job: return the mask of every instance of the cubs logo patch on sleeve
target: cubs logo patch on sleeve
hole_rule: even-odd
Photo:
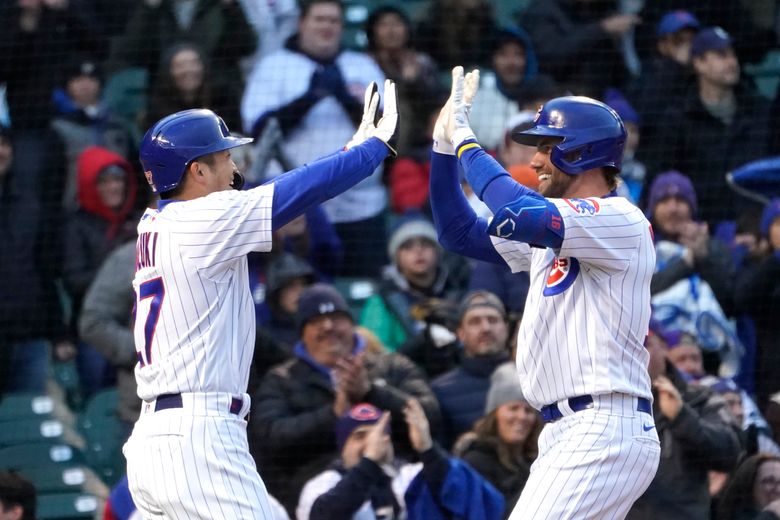
[[[574,282],[579,274],[580,268],[579,261],[575,258],[555,258],[551,269],[546,281],[545,287],[543,291],[543,296],[552,296],[560,294],[570,287]]]
[[[596,215],[600,210],[600,206],[597,200],[593,198],[581,199],[577,198],[567,199],[562,199],[574,210],[578,213],[584,215]]]

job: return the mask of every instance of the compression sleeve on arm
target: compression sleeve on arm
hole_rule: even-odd
[[[499,163],[489,155],[473,140],[467,140],[459,146],[456,152],[466,173],[466,178],[476,193],[488,206],[495,215],[488,229],[489,234],[510,240],[523,242],[536,246],[560,248],[563,242],[564,230],[563,220],[556,206],[546,198],[514,181]]]
[[[389,151],[388,147],[378,138],[372,138],[346,151],[341,151],[295,169],[281,175],[270,181],[274,183],[272,214],[272,227],[275,231],[314,205],[319,204],[340,194],[371,175],[386,157]]]
[[[441,245],[451,251],[485,261],[505,265],[504,261],[495,250],[487,233],[487,221],[478,217],[467,201],[458,180],[457,161],[454,156],[432,152],[430,183],[430,200],[434,223]]]

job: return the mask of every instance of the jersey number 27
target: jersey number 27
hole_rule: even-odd
[[[137,297],[136,308],[141,308],[140,304],[143,299],[151,298],[148,312],[143,322],[144,342],[144,346],[142,350],[137,352],[139,362],[142,367],[152,362],[151,349],[153,339],[156,329],[162,304],[165,294],[165,288],[161,277],[148,280],[140,284]],[[136,324],[139,319],[143,319],[143,316],[136,315]]]

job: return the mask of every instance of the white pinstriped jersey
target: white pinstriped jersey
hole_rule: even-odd
[[[650,318],[650,280],[656,263],[650,225],[642,212],[623,197],[580,199],[549,199],[559,209],[565,228],[565,236],[559,252],[546,248],[533,248],[524,243],[491,237],[494,247],[514,272],[530,270],[530,287],[518,338],[517,366],[524,395],[536,408],[575,396],[618,392],[652,399],[647,366],[649,357],[643,345]]]
[[[252,251],[270,251],[272,244],[272,215],[273,183],[245,191],[220,191],[195,200],[170,202],[160,210],[146,210],[138,226],[136,273],[133,283],[136,299],[134,334],[139,360],[135,370],[139,397],[148,401],[162,394],[195,392],[227,392],[237,395],[246,392],[255,339],[255,316],[249,286],[246,254]]]

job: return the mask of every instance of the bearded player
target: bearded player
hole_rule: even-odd
[[[453,91],[435,126],[431,173],[431,204],[436,227],[444,248],[487,261],[507,264],[513,272],[529,270],[531,282],[517,344],[517,369],[522,390],[531,405],[540,410],[546,424],[539,439],[539,456],[510,519],[624,518],[634,502],[650,484],[659,463],[660,449],[652,413],[652,392],[647,370],[648,354],[643,346],[650,317],[650,282],[655,261],[650,225],[641,211],[615,192],[627,132],[617,114],[604,104],[586,97],[560,97],[543,104],[530,127],[511,136],[516,142],[537,147],[531,164],[540,181],[538,194],[514,182],[506,171],[482,149],[468,124],[468,111],[479,81],[475,70],[464,78],[462,67],[453,69]],[[490,223],[477,217],[464,198],[458,182],[457,163],[461,165],[474,192],[487,204],[495,216]]]
[[[371,175],[392,149],[388,142],[395,132],[398,119],[394,83],[387,81],[384,87],[385,102],[383,118],[374,124],[379,95],[373,82],[366,90],[363,120],[346,149],[278,177],[270,184],[239,192],[244,180],[230,156],[230,150],[252,140],[232,137],[222,119],[209,110],[188,110],[171,115],[157,122],[142,139],[140,154],[147,179],[161,199],[156,210],[147,210],[138,226],[136,274],[133,285],[136,294],[135,333],[138,361],[135,370],[139,396],[143,401],[141,414],[123,451],[128,461],[128,480],[133,499],[145,518],[233,518],[273,519],[267,493],[247,447],[246,420],[251,401],[246,392],[255,338],[255,318],[249,286],[246,254],[252,251],[270,251],[273,232],[309,208],[339,194]]]

